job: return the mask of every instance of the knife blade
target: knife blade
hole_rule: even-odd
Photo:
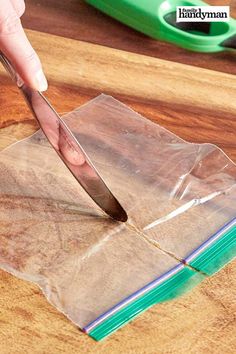
[[[61,159],[79,183],[94,201],[104,212],[117,221],[126,222],[128,217],[126,212],[106,184],[99,174],[97,170],[84,150],[74,135],[66,124],[61,118],[42,93],[32,89],[24,83],[4,54],[0,52],[0,60],[7,71],[20,89],[27,103],[45,135],[50,143]]]

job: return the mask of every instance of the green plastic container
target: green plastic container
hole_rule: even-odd
[[[153,38],[173,43],[179,46],[193,51],[202,52],[217,52],[225,50],[227,48],[236,48],[236,20],[231,18],[229,22],[193,23],[175,23],[176,11],[176,6],[203,6],[208,4],[200,0],[187,1],[183,0],[118,0],[114,1],[106,0],[85,0],[90,4],[107,14],[125,24]]]

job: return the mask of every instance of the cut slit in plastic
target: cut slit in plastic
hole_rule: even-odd
[[[40,130],[31,137],[9,147],[0,153],[0,267],[17,276],[38,284],[49,301],[81,328],[94,338],[100,340],[152,305],[176,297],[219,269],[234,257],[236,250],[235,238],[236,234],[236,166],[220,149],[210,144],[189,144],[156,124],[150,122],[109,96],[101,95],[65,117],[65,121],[81,143],[107,184],[127,211],[129,216],[128,223],[121,225],[105,216],[80,187],[49,145]]]

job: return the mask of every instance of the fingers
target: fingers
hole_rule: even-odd
[[[16,13],[19,18],[24,14],[25,10],[25,4],[24,0],[10,0]]]
[[[20,1],[18,1],[14,0],[14,7],[13,4],[13,0],[0,1],[0,48],[8,58],[24,81],[28,85],[36,90],[43,91],[47,90],[47,81],[42,70],[40,61],[27,38],[25,33],[21,25],[21,23],[16,11],[20,13],[24,10]],[[18,10],[15,10],[16,6]]]

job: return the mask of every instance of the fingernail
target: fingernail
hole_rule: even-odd
[[[41,69],[36,73],[35,77],[36,79],[36,83],[38,91],[46,91],[48,87],[48,84],[45,76],[42,70]]]

